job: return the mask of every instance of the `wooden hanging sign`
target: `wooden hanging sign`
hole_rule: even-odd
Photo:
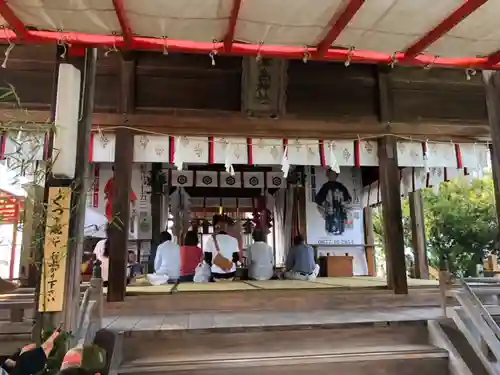
[[[44,244],[43,262],[41,270],[41,283],[38,309],[41,312],[59,312],[63,310],[63,305],[65,290],[65,283],[69,227],[71,195],[71,187],[50,187],[48,195],[47,215]]]

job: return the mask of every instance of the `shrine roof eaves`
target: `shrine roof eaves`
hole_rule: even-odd
[[[396,0],[385,2],[370,0],[316,0],[313,5],[309,0],[290,0],[286,2],[273,2],[261,0],[213,0],[201,2],[189,0],[162,2],[155,0],[130,1],[126,0],[104,0],[90,5],[77,2],[69,2],[63,6],[49,0],[35,4],[26,0],[0,0],[0,43],[63,44],[82,47],[89,46],[128,50],[146,50],[206,54],[216,58],[220,55],[255,56],[289,59],[340,61],[351,63],[397,64],[427,67],[437,66],[466,69],[500,69],[500,31],[497,26],[496,15],[500,14],[500,2],[491,0],[419,0],[417,6],[415,0]]]

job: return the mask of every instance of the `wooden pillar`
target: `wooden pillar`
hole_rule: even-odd
[[[365,248],[365,253],[367,261],[368,275],[371,276],[376,276],[376,268],[374,242],[373,216],[373,211],[372,207],[368,206],[363,209],[364,221],[364,226]]]
[[[160,236],[162,231],[164,231],[162,220],[163,202],[163,187],[164,179],[162,176],[162,163],[152,163],[151,176],[151,202],[152,230],[151,253],[149,258],[148,267],[149,270],[154,270],[154,261],[157,247],[160,245]]]
[[[492,142],[490,146],[492,167],[492,175],[494,184],[496,205],[497,221],[500,225],[500,74],[496,71],[482,71],[484,85],[486,92],[486,99],[487,107],[491,138]],[[500,249],[500,230],[499,228],[495,245],[496,249]]]
[[[408,290],[406,270],[404,239],[402,220],[402,215],[400,185],[400,175],[397,157],[397,141],[395,137],[389,136],[383,136],[378,143],[379,165],[379,175],[380,181],[383,212],[383,220],[385,240],[385,248],[388,265],[387,263],[388,274],[390,278],[388,283],[396,294],[407,294]]]
[[[110,254],[107,301],[112,302],[123,301],[126,293],[126,272],[130,218],[130,203],[134,145],[134,139],[133,132],[129,129],[121,128],[116,130],[116,141],[115,152],[112,212],[114,225],[110,225],[109,237]],[[123,122],[126,127],[128,121],[127,114],[133,113],[135,106],[135,57],[133,53],[123,56],[120,68],[120,88],[119,111],[123,116]]]
[[[424,216],[423,199],[421,191],[420,189],[409,194],[410,219],[411,223],[412,239],[412,244],[415,262],[415,278],[420,279],[429,279],[429,268],[426,250],[425,221]]]
[[[77,325],[79,304],[81,263],[83,248],[83,230],[84,226],[88,157],[94,98],[97,51],[94,47],[83,50],[70,48],[62,54],[65,58],[61,57],[61,48],[59,48],[53,104],[53,117],[57,131],[50,133],[47,157],[49,165],[46,176],[44,198],[46,208],[41,223],[45,222],[40,252],[36,260],[40,262],[41,277],[36,291],[39,315],[35,319],[35,340],[39,339],[42,328],[54,328],[55,324],[62,322],[66,331],[74,331]]]

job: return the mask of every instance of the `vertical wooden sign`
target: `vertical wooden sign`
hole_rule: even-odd
[[[63,310],[63,305],[65,290],[65,283],[67,256],[70,211],[71,195],[71,187],[50,187],[48,195],[47,216],[45,233],[43,262],[41,272],[41,282],[38,308],[40,312],[59,312]]]
[[[276,118],[284,114],[285,108],[287,60],[263,59],[257,60],[252,57],[247,57],[243,59],[242,85],[242,111],[252,117],[267,117]]]

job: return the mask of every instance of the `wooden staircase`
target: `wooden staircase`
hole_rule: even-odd
[[[119,333],[120,354],[115,361],[117,374],[162,374],[181,375],[195,373],[201,375],[258,375],[273,374],[302,375],[306,373],[327,374],[348,374],[352,375],[373,374],[388,375],[404,373],[408,375],[449,374],[448,352],[430,344],[426,321],[368,322],[329,324],[310,324],[311,319],[305,325],[291,313],[273,314],[272,319],[262,313],[262,325],[246,324],[244,320],[254,321],[251,312],[235,317],[242,319],[238,323],[213,325],[213,321],[228,321],[228,317],[221,317],[216,314],[205,314],[205,318],[212,328],[204,327],[202,322],[192,329],[175,327],[175,319],[166,315],[162,324],[163,329],[148,329],[145,322],[139,322],[133,330]],[[310,312],[313,316],[319,312]],[[196,318],[203,320],[203,315]]]

